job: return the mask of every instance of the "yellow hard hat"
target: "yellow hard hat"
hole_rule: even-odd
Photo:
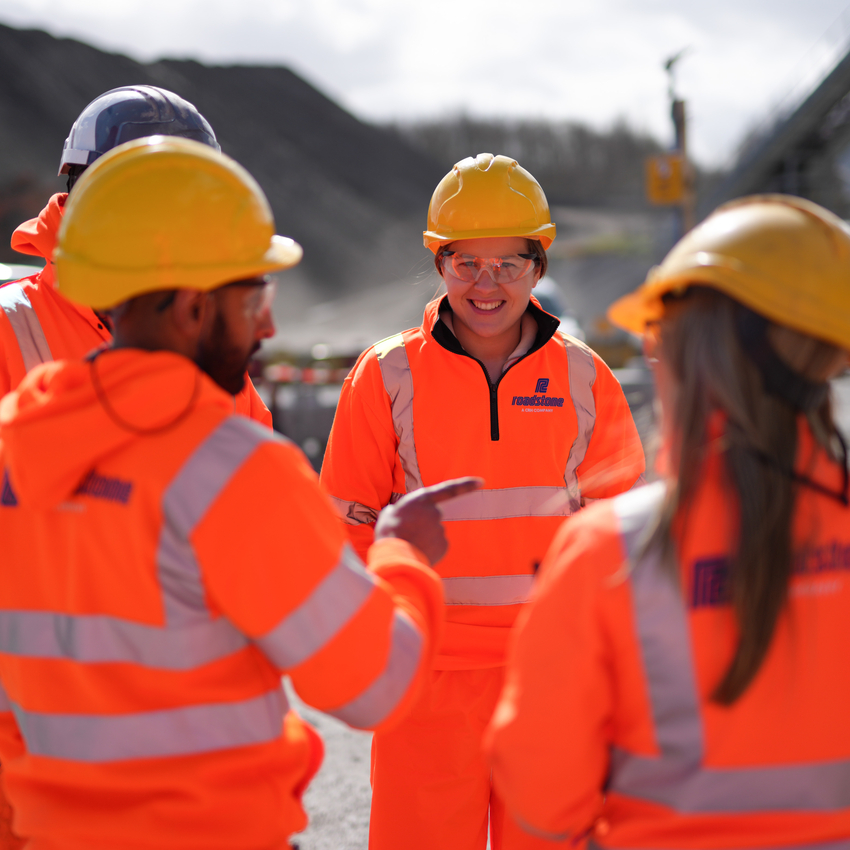
[[[642,286],[612,304],[607,313],[612,323],[635,333],[643,333],[647,322],[659,320],[663,313],[662,296],[669,292],[682,293],[691,285],[706,285],[720,290],[770,320],[844,348],[850,348],[850,230],[840,218],[816,204],[797,197],[776,194],[750,196],[725,204],[679,241],[659,266],[653,268]]]
[[[106,309],[146,292],[179,288],[210,290],[229,282],[254,277],[296,265],[302,257],[302,248],[291,239],[275,235],[272,211],[263,192],[247,171],[228,157],[199,142],[177,137],[154,136],[125,143],[102,156],[80,178],[66,205],[55,254],[57,289],[70,300],[97,309]]]
[[[519,236],[540,241],[545,251],[555,238],[556,229],[551,220],[548,203],[543,190],[533,176],[514,160],[505,156],[482,153],[458,162],[440,182],[434,192],[428,210],[427,230],[423,232],[425,246],[435,253],[444,245],[456,240],[489,237]]]

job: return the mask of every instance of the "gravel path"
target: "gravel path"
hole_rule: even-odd
[[[351,729],[344,724],[305,705],[299,700],[286,681],[286,690],[292,706],[320,732],[325,744],[325,759],[322,767],[306,792],[305,804],[310,820],[307,830],[292,838],[301,850],[367,850],[369,815],[371,796],[369,777],[371,734]]]

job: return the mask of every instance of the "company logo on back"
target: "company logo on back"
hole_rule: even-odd
[[[18,504],[17,498],[11,486],[7,470],[3,470],[2,487],[0,487],[0,505],[11,507],[16,507]]]
[[[518,406],[522,408],[522,412],[551,412],[557,408],[562,408],[564,403],[564,398],[546,395],[550,382],[550,378],[539,378],[536,383],[535,390],[535,394],[530,396],[514,396],[511,401],[512,406]]]

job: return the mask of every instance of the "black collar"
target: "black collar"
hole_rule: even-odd
[[[537,323],[537,332],[534,342],[526,356],[540,349],[552,338],[560,323],[559,319],[544,311],[534,303],[530,301],[526,312],[530,313]],[[467,356],[471,356],[464,350],[456,336],[449,329],[439,316],[443,312],[452,313],[447,296],[443,296],[438,309],[438,317],[431,330],[432,335],[436,342],[446,349],[454,353]]]

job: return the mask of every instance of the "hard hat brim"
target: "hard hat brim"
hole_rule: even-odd
[[[850,351],[850,325],[843,310],[831,311],[809,291],[800,293],[800,297],[792,300],[767,281],[754,287],[752,282],[757,276],[753,269],[733,269],[728,262],[713,262],[712,255],[701,251],[702,265],[696,260],[687,272],[677,275],[663,276],[657,266],[651,270],[646,281],[636,290],[622,297],[609,306],[606,316],[611,323],[623,329],[639,335],[645,332],[647,324],[661,320],[664,314],[663,296],[669,293],[682,296],[691,286],[706,286],[720,291],[776,324],[783,325]]]
[[[267,252],[258,261],[226,265],[216,263],[208,268],[202,266],[184,267],[177,265],[164,265],[154,268],[141,268],[99,267],[82,258],[70,256],[59,247],[55,252],[57,290],[72,302],[98,310],[108,310],[125,301],[148,292],[175,289],[190,289],[210,291],[232,282],[251,278],[293,267],[302,260],[303,250],[298,243],[287,237],[273,235]]]
[[[532,229],[505,228],[482,230],[472,230],[452,232],[440,232],[432,230],[423,231],[423,244],[436,255],[440,247],[459,240],[483,238],[512,237],[518,237],[536,240],[540,242],[543,249],[548,250],[554,240],[556,233],[556,224],[548,223]]]

